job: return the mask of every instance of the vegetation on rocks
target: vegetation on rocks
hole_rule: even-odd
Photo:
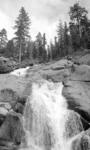
[[[0,58],[0,73],[8,73],[12,71],[16,68],[17,64],[14,60],[10,60],[9,58],[1,57]]]

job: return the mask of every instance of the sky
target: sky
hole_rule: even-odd
[[[31,22],[30,32],[32,39],[36,39],[35,38],[38,32],[45,33],[46,33],[47,37],[48,42],[49,41],[54,38],[55,35],[56,37],[56,33],[59,19],[60,20],[69,22],[67,21],[69,20],[69,16],[68,14],[70,6],[71,6],[78,0],[0,0],[0,31],[2,28],[6,28],[8,36],[9,40],[10,39],[15,36],[14,34],[15,30],[12,28],[14,27],[16,18],[18,17],[20,8],[23,6],[25,7],[25,9],[28,13],[32,23]],[[87,8],[90,17],[90,0],[79,0],[81,5],[82,6],[86,8]]]

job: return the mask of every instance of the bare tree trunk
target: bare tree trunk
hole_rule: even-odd
[[[20,42],[19,55],[19,69],[21,66],[21,52],[22,46],[21,42]]]
[[[50,61],[52,61],[52,48],[50,51]]]

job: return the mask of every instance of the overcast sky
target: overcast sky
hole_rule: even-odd
[[[52,39],[55,36],[57,28],[58,20],[60,19],[63,21],[68,21],[69,17],[68,13],[69,11],[69,7],[73,5],[76,1],[77,0],[0,0],[0,29],[5,28],[7,29],[9,39],[13,37],[14,36],[13,33],[14,32],[13,27],[16,19],[19,13],[19,8],[20,10],[21,6],[24,6],[26,10],[29,14],[32,23],[30,32],[32,37],[33,39],[39,31],[42,33],[46,32],[48,40]],[[80,4],[85,7],[86,7],[89,13],[89,17],[90,15],[90,0],[80,0]]]

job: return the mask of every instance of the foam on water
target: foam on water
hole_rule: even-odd
[[[29,135],[27,138],[28,142],[28,144],[32,145],[32,141],[31,143],[32,139],[34,143],[34,146],[42,147],[46,149],[49,149],[49,147],[53,149],[53,148],[58,149],[63,143],[63,136],[66,113],[67,113],[67,106],[66,101],[62,95],[62,87],[63,87],[62,83],[54,83],[46,81],[42,81],[39,83],[33,83],[32,88],[32,93],[28,99],[28,101],[25,110],[25,119],[24,126],[26,131],[28,131]]]
[[[25,76],[27,72],[27,70],[30,68],[28,67],[24,68],[17,69],[10,73],[11,75],[20,76]]]

